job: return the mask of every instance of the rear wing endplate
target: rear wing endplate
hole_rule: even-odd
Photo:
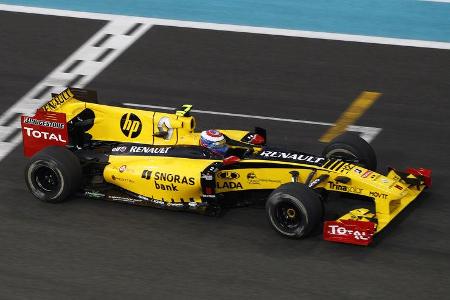
[[[30,157],[40,150],[49,146],[64,146],[68,144],[68,133],[66,119],[66,115],[62,113],[40,110],[38,110],[34,116],[21,116],[21,123],[22,133],[23,139],[24,155]]]

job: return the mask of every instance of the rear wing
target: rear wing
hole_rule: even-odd
[[[72,99],[85,102],[96,103],[98,102],[97,95],[96,91],[83,89],[73,88],[68,88],[58,94],[52,94],[52,99],[45,104],[37,110],[46,111],[56,111],[61,110],[62,106],[70,100]]]
[[[74,88],[68,88],[58,94],[53,94],[51,99],[36,111],[35,116],[21,116],[21,123],[22,133],[23,139],[24,155],[30,157],[40,150],[49,146],[66,146],[68,143],[67,117],[64,108],[65,104],[72,101],[91,102],[97,103],[97,95],[96,91]]]
[[[40,150],[49,146],[66,146],[68,142],[68,133],[66,119],[66,115],[63,113],[54,112],[42,110],[38,110],[34,116],[21,116],[21,123],[22,133],[23,139],[24,155],[30,157]]]

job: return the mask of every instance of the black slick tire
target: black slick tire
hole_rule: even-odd
[[[82,180],[82,171],[80,163],[77,157],[70,151],[64,147],[50,146],[35,154],[28,163],[25,169],[25,180],[30,191],[33,195],[41,201],[55,203],[61,202],[65,200],[80,188]]]
[[[332,158],[341,159],[345,161],[351,162],[371,170],[375,171],[377,167],[377,159],[374,151],[370,144],[368,143],[358,135],[350,132],[346,132],[332,140],[323,150],[322,155],[327,158]]]
[[[320,197],[315,191],[303,184],[297,183],[287,183],[282,185],[271,193],[266,202],[266,211],[269,221],[274,229],[283,236],[291,238],[301,238],[306,236],[323,221],[323,209]]]

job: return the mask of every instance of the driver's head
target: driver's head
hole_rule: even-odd
[[[221,155],[225,155],[225,154],[228,149],[225,138],[223,134],[217,130],[210,129],[212,130],[202,131],[201,134],[200,141],[200,145],[210,150],[214,153]]]

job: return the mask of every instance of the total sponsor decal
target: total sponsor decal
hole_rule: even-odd
[[[328,181],[329,187],[330,189],[345,192],[361,194],[363,190],[363,189],[355,187],[342,185],[330,181],[329,183]]]
[[[277,158],[284,159],[293,160],[310,163],[314,164],[318,164],[324,161],[326,159],[321,157],[317,157],[310,155],[295,153],[283,152],[275,151],[263,150],[259,155],[265,158]]]
[[[54,128],[63,129],[65,128],[65,124],[63,123],[51,121],[35,119],[30,117],[26,117],[23,122],[23,123],[28,124]]]
[[[375,229],[375,224],[371,222],[367,222],[351,220],[342,220],[340,221],[329,221],[325,222],[324,227],[324,239],[326,240],[338,242],[348,243],[360,245],[368,245],[371,241],[373,237]]]
[[[374,191],[370,191],[369,194],[369,196],[377,198],[386,199],[388,195],[386,194],[381,193]]]
[[[67,142],[62,136],[61,134],[57,134],[49,132],[37,130],[32,128],[27,127],[23,127],[23,128],[26,132],[26,135],[37,139],[41,139],[57,141],[65,143]]]
[[[122,172],[126,171],[127,167],[126,165],[121,165],[123,166],[120,166],[118,170],[120,171],[118,172],[124,173]]]
[[[357,230],[351,230],[344,227],[342,227],[338,225],[330,225],[328,228],[330,229],[330,233],[334,235],[349,235],[347,234],[353,235],[355,239],[360,240],[368,240],[371,238],[370,237],[366,232],[362,232]]]
[[[132,146],[129,151],[131,153],[136,153],[155,154],[167,154],[171,147],[155,147],[137,146]]]

